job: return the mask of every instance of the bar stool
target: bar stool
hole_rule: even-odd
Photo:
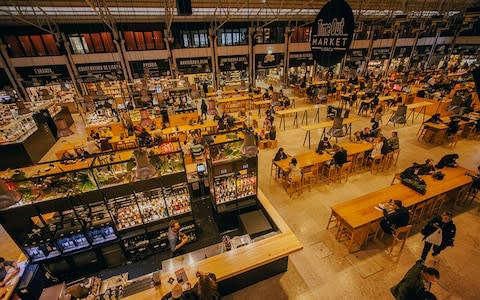
[[[300,195],[302,192],[302,176],[288,176],[286,183],[287,185],[286,190],[291,198],[294,192],[298,192]],[[289,192],[289,187],[291,190],[291,192]]]
[[[311,185],[317,182],[318,177],[319,167],[318,165],[314,165],[304,169],[302,179],[303,181],[302,185],[304,186],[308,186],[310,192],[311,188]]]
[[[394,161],[393,165],[396,166],[397,166],[398,158],[399,160],[400,149],[398,148],[396,149],[395,149],[392,151],[393,155],[392,161]]]
[[[365,161],[365,152],[360,152],[355,155],[352,161],[352,172],[356,172],[358,170],[363,170]]]
[[[378,173],[382,168],[383,159],[384,155],[380,154],[378,154],[374,157],[372,158],[371,173],[374,174]]]
[[[391,185],[393,185],[397,183],[398,182],[396,181],[401,182],[401,180],[400,173],[395,173],[391,183]]]
[[[412,225],[416,225],[422,222],[424,218],[426,210],[427,207],[425,202],[418,204],[410,210],[410,222]]]
[[[394,158],[393,152],[388,152],[384,157],[382,163],[382,171],[384,172],[388,170],[393,164],[393,156]]]
[[[469,190],[469,185],[466,185],[459,189],[459,190],[456,196],[455,201],[455,206],[459,206],[466,207],[468,202],[469,202],[468,199],[467,195]]]
[[[448,199],[447,196],[447,194],[441,194],[433,199],[432,201],[432,205],[430,207],[430,211],[428,212],[428,216],[431,217],[439,215],[442,211]]]
[[[388,255],[392,255],[393,250],[395,246],[397,246],[400,242],[400,248],[398,253],[397,256],[400,256],[403,249],[405,245],[407,239],[410,233],[413,226],[414,225],[406,225],[408,226],[399,227],[395,229],[392,235],[393,239],[392,238],[392,243],[388,251]]]

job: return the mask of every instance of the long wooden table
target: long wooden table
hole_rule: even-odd
[[[319,129],[323,129],[322,135],[321,138],[322,140],[326,135],[326,129],[329,128],[333,127],[333,125],[334,121],[333,120],[329,121],[321,122],[320,123],[309,125],[305,125],[300,127],[302,130],[306,131],[303,144],[304,146],[305,144],[308,136],[308,146],[310,149],[311,145],[311,131],[314,130]],[[344,119],[342,123],[343,125],[347,125],[347,129],[345,134],[349,133],[351,138],[352,128],[352,123],[360,120],[359,118],[351,117],[353,118],[348,118]]]
[[[196,280],[195,272],[199,271],[215,273],[220,289],[222,289],[223,283],[230,286],[234,283],[236,287],[241,288],[249,284],[244,276],[248,274],[252,277],[262,277],[252,275],[251,273],[266,275],[258,269],[271,267],[273,263],[283,259],[288,259],[288,255],[293,253],[302,249],[303,247],[289,227],[273,207],[261,190],[258,190],[258,199],[270,217],[278,228],[278,233],[272,236],[243,247],[239,248],[220,254],[196,261],[187,254],[175,258],[176,261],[183,262],[183,266],[189,280],[193,286]],[[173,285],[168,282],[170,277],[175,278],[175,273],[170,270],[162,270],[161,277],[161,285],[152,288],[125,298],[125,300],[144,300],[159,299],[164,295],[169,292]],[[238,281],[243,279],[243,283]],[[267,271],[271,273],[272,269]]]
[[[254,101],[253,104],[255,107],[258,107],[258,114],[259,116],[261,112],[260,110],[263,105],[270,105],[272,101],[270,100],[263,100],[261,101]]]
[[[295,114],[293,125],[294,126],[298,127],[298,114],[299,112],[303,113],[302,116],[302,125],[305,120],[305,124],[308,125],[308,116],[307,112],[310,110],[316,110],[316,114],[314,118],[314,122],[318,122],[320,118],[319,112],[321,107],[325,107],[325,105],[317,104],[318,105],[313,105],[296,108],[281,110],[275,112],[275,114],[280,116],[280,122],[279,127],[281,128],[283,123],[283,128],[285,131],[285,116],[289,114]]]
[[[216,128],[218,124],[216,121],[210,120],[206,120],[203,124],[189,125],[183,125],[175,127],[169,127],[162,130],[162,134],[169,135],[174,134],[180,132],[187,132],[196,130],[209,129],[215,131]]]
[[[433,103],[426,101],[421,101],[423,102],[419,102],[405,105],[409,111],[410,109],[410,113],[409,113],[406,118],[406,122],[411,116],[412,124],[413,124],[420,114],[423,114],[422,124],[425,120],[426,110],[427,107],[433,105]],[[398,108],[399,107],[391,107],[390,109],[392,112],[392,116],[393,116]],[[417,112],[415,110],[419,108],[421,109]]]
[[[297,160],[299,168],[303,168],[312,166],[318,164],[324,163],[333,159],[332,155],[326,152],[319,154],[312,150],[308,151],[294,156]],[[360,143],[345,142],[347,143],[338,144],[342,147],[347,151],[347,156],[354,155],[359,153],[368,151],[372,149],[372,145],[369,143],[364,141]],[[289,165],[291,161],[292,157],[291,156],[286,159],[278,161],[274,161],[274,164],[279,168],[286,174],[289,170]]]
[[[469,176],[465,175],[467,170],[458,166],[457,168],[445,168],[441,170],[445,175],[444,179],[440,181],[435,179],[430,175],[422,176],[426,183],[427,193],[423,195],[415,191],[400,183],[392,185],[382,189],[336,205],[331,207],[331,214],[327,229],[335,221],[350,232],[349,239],[348,248],[350,252],[357,246],[363,245],[367,237],[369,225],[383,218],[383,212],[376,209],[376,205],[387,202],[392,199],[400,199],[405,207],[410,208],[418,204],[466,185],[470,184],[473,179]]]

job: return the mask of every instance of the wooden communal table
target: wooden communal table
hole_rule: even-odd
[[[168,135],[175,134],[179,132],[188,132],[198,130],[210,129],[211,131],[215,132],[216,129],[218,124],[216,121],[210,120],[206,120],[203,124],[189,125],[184,125],[173,127],[169,127],[162,130],[162,133],[168,136]]]
[[[256,278],[261,280],[274,275],[286,270],[287,265],[285,264],[283,269],[278,269],[275,264],[280,261],[287,264],[289,255],[304,248],[289,227],[273,207],[261,190],[258,190],[258,199],[278,229],[277,234],[246,246],[213,256],[196,261],[195,259],[187,254],[175,258],[175,261],[183,262],[183,267],[192,286],[196,283],[196,278],[195,273],[198,271],[215,273],[218,282],[220,290],[237,290],[254,283],[251,279]],[[129,300],[144,300],[159,299],[170,291],[173,286],[168,281],[170,277],[175,278],[174,270],[166,269],[162,271],[160,277],[161,285],[149,289],[122,299]]]
[[[394,97],[392,96],[379,96],[378,98],[380,102],[386,101],[390,101],[394,100]]]
[[[322,140],[326,135],[326,129],[329,128],[333,127],[333,125],[334,121],[332,120],[330,121],[321,122],[319,123],[310,125],[306,125],[299,127],[303,130],[306,131],[303,144],[304,146],[305,144],[308,136],[308,146],[310,149],[311,145],[311,132],[312,130],[323,129],[322,135],[321,138]],[[361,120],[358,118],[353,117],[351,118],[347,118],[343,120],[343,125],[347,126],[346,134],[349,133],[351,138],[352,128],[352,123]]]
[[[275,114],[280,116],[280,123],[279,127],[281,128],[283,123],[283,128],[285,131],[285,116],[289,114],[295,114],[293,125],[293,126],[298,127],[298,113],[303,113],[302,116],[302,125],[305,120],[305,124],[308,125],[308,116],[307,112],[310,110],[316,110],[316,113],[314,118],[314,122],[318,122],[320,118],[320,107],[325,107],[325,105],[318,104],[316,105],[312,105],[296,108],[281,110],[275,112]]]
[[[332,155],[326,152],[319,154],[312,150],[308,151],[294,156],[297,160],[299,168],[303,168],[312,166],[318,164],[322,164],[333,159]],[[347,151],[348,156],[357,154],[371,150],[373,148],[371,144],[364,141],[360,143],[355,143],[349,142],[338,144],[342,147]],[[279,168],[285,173],[288,173],[289,169],[289,165],[291,161],[292,157],[290,156],[286,159],[278,161],[274,161],[274,164]]]
[[[339,228],[344,228],[349,233],[348,240],[348,248],[351,253],[355,247],[360,247],[365,243],[368,233],[369,225],[375,223],[383,217],[383,212],[376,209],[376,205],[387,202],[392,199],[398,199],[402,201],[404,206],[408,208],[412,207],[427,200],[454,190],[469,184],[472,182],[471,176],[465,175],[467,170],[458,166],[457,168],[445,168],[441,170],[445,175],[444,179],[440,181],[436,180],[430,175],[422,176],[426,183],[427,193],[423,195],[415,191],[400,183],[396,184],[342,203],[337,204],[331,207],[331,215],[327,226],[327,230],[332,223],[336,221]],[[340,236],[337,231],[337,240]]]
[[[260,101],[254,101],[253,104],[255,107],[258,107],[258,114],[259,116],[261,112],[260,110],[262,106],[266,105],[270,105],[272,101],[273,100],[264,100]]]
[[[410,113],[409,113],[406,118],[406,122],[411,116],[412,124],[413,124],[420,114],[423,114],[422,123],[424,123],[425,119],[426,111],[427,107],[433,105],[433,103],[425,101],[422,102],[419,102],[405,105],[409,111],[410,109]],[[391,107],[390,109],[392,112],[392,118],[395,113],[398,108],[399,107]],[[416,109],[420,109],[417,113]]]

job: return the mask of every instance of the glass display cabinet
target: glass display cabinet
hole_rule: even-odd
[[[92,245],[97,245],[118,239],[113,226],[114,226],[106,205],[102,202],[98,202],[74,206],[74,210],[75,210],[79,218],[82,222],[85,229],[86,236]]]
[[[107,199],[107,205],[115,224],[117,230],[121,231],[130,228],[138,226],[143,224],[142,218],[134,194],[129,194],[131,195],[127,195],[111,199]]]
[[[163,194],[161,189],[152,190],[139,193],[135,193],[142,217],[145,224],[146,224],[168,218],[167,208],[165,202],[163,198]]]

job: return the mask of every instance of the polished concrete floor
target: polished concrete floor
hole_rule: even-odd
[[[480,141],[461,139],[455,149],[445,146],[426,145],[415,140],[420,121],[420,117],[414,126],[410,124],[396,129],[400,136],[401,152],[398,165],[387,172],[376,175],[365,172],[350,177],[347,183],[328,185],[320,182],[309,191],[305,190],[300,196],[289,197],[279,182],[270,176],[270,165],[276,149],[264,149],[259,152],[259,182],[261,188],[291,228],[303,245],[304,249],[290,256],[288,271],[284,273],[241,290],[223,298],[228,300],[237,299],[392,299],[389,289],[399,281],[420,256],[422,246],[421,235],[416,232],[408,238],[407,244],[400,257],[395,259],[385,254],[386,246],[380,242],[370,243],[366,249],[350,255],[344,244],[337,242],[331,232],[326,230],[331,205],[371,192],[389,185],[394,173],[402,170],[415,161],[422,162],[427,158],[438,159],[445,154],[455,152],[460,154],[459,164],[467,168],[474,169],[480,162]],[[480,213],[477,202],[471,208],[455,211],[454,221],[457,226],[457,235],[455,247],[446,249],[441,255],[441,260],[437,267],[441,274],[440,281],[431,288],[439,299],[480,299],[480,236]],[[300,129],[293,129],[291,117],[287,122],[287,131],[278,130],[279,146],[284,147],[288,154],[295,155],[308,150],[303,144],[304,132]],[[2,230],[0,234],[0,255],[9,258],[15,258],[19,252]],[[45,158],[51,158],[56,149],[71,139],[76,140],[82,135],[82,128],[73,128],[77,134],[69,139],[61,139]],[[370,117],[364,117],[361,121],[353,124],[354,132],[370,125]],[[380,125],[387,138],[394,127],[390,125]],[[321,132],[312,132],[312,143],[317,143]],[[322,107],[322,115],[325,120],[326,111]],[[384,116],[384,124],[389,117]],[[297,106],[305,105],[297,102]]]

